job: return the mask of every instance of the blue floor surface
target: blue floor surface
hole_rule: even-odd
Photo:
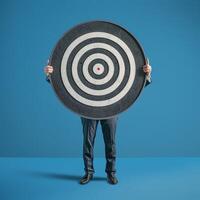
[[[119,180],[119,184],[115,185],[111,185],[106,182],[106,175],[104,171],[105,161],[103,158],[96,158],[94,162],[96,172],[93,180],[88,185],[81,185],[78,183],[79,179],[83,174],[83,166],[82,159],[78,158],[0,158],[0,200],[75,200],[85,200],[83,199],[92,200],[147,200],[200,200],[200,158],[119,158],[117,161],[117,176]]]

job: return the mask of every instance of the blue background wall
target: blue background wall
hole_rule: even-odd
[[[199,63],[200,53],[199,49],[200,43],[200,1],[196,0],[190,1],[179,0],[173,1],[123,0],[83,0],[38,1],[22,0],[17,1],[5,0],[0,2],[0,45],[1,67],[0,89],[1,93],[0,104],[0,156],[81,156],[82,150],[82,138],[81,125],[79,117],[65,108],[55,95],[51,87],[45,80],[43,69],[53,47],[65,31],[79,23],[96,19],[112,21],[121,25],[133,33],[143,46],[153,68],[153,83],[145,89],[135,104],[127,111],[120,115],[117,133],[118,156],[200,156],[200,108],[199,104],[200,100],[199,86],[200,68]],[[100,126],[97,133],[95,149],[96,156],[104,156],[104,146]]]

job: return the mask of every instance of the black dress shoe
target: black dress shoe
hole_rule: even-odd
[[[113,184],[117,184],[118,182],[118,181],[114,173],[108,173],[107,175],[107,179],[108,183]]]
[[[80,184],[85,184],[89,182],[93,177],[93,174],[89,173],[86,173],[80,180]]]

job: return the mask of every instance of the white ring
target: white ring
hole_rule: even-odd
[[[68,47],[65,52],[62,59],[61,64],[61,77],[64,85],[70,95],[78,101],[86,105],[97,107],[107,106],[113,104],[121,99],[127,94],[131,87],[134,81],[135,77],[136,70],[135,67],[135,61],[132,53],[128,46],[119,38],[111,34],[103,32],[92,32],[83,35],[74,40]],[[109,39],[120,45],[125,52],[129,60],[130,66],[130,73],[128,81],[124,88],[115,96],[111,98],[106,100],[96,101],[88,99],[78,94],[72,87],[69,82],[67,75],[66,67],[67,65],[68,59],[73,49],[80,43],[90,38],[104,38]]]
[[[112,77],[114,73],[114,65],[112,61],[107,55],[100,53],[97,53],[93,54],[88,57],[87,58],[83,64],[83,75],[85,76],[86,80],[93,84],[100,85],[104,84],[109,81]],[[96,79],[92,77],[91,76],[88,72],[88,68],[89,64],[92,60],[96,59],[99,58],[105,61],[107,64],[109,68],[108,73],[104,78],[100,79]]]
[[[99,75],[103,74],[104,70],[104,66],[100,63],[96,63],[95,65],[94,63],[92,70],[95,75]]]

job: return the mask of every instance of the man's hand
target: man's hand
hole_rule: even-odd
[[[53,67],[49,65],[48,65],[44,67],[44,72],[48,77],[48,75],[53,73]]]
[[[152,68],[149,64],[149,60],[147,59],[146,58],[146,63],[143,67],[144,74],[145,73],[147,76],[151,75]]]

